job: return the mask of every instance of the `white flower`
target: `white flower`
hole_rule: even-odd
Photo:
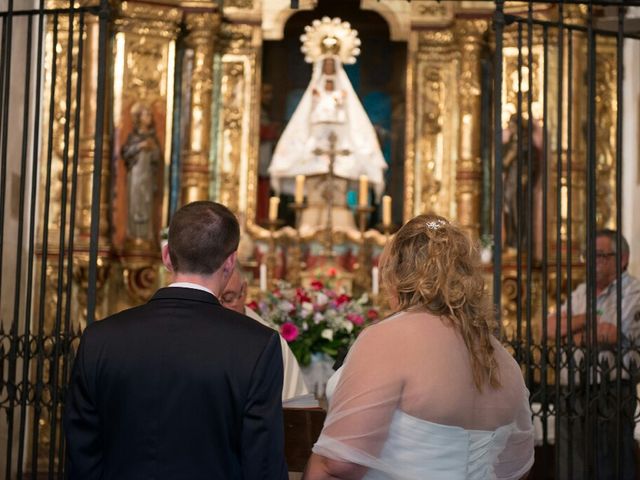
[[[303,322],[302,325],[302,329],[303,331],[307,331],[308,330],[308,326],[307,322]]]
[[[314,323],[318,324],[324,320],[324,316],[323,313],[319,312],[316,312],[313,317]]]
[[[286,300],[281,300],[278,305],[278,309],[287,313],[294,309],[294,305],[290,302]]]
[[[314,308],[312,303],[308,302],[303,302],[301,305],[301,315],[303,316],[307,316],[313,314]]]
[[[318,293],[316,298],[316,302],[318,306],[323,306],[327,304],[329,300],[328,296],[323,293],[319,292],[321,293]]]
[[[321,332],[321,337],[331,341],[333,340],[333,332],[331,329],[327,328]]]
[[[354,326],[352,322],[346,320],[341,323],[341,327],[346,331],[349,333],[350,333],[354,330],[353,329]]]

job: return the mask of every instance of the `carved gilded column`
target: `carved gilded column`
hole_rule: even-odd
[[[220,23],[220,16],[216,13],[198,13],[187,13],[185,20],[187,32],[186,45],[193,50],[193,67],[191,73],[191,86],[189,112],[189,124],[184,141],[185,148],[182,155],[181,190],[180,203],[184,204],[198,200],[204,200],[209,198],[209,161],[212,109],[213,65],[214,61],[214,51],[217,29]]]
[[[455,49],[454,36],[451,30],[430,30],[417,32],[417,50],[415,64],[412,68],[413,82],[412,108],[415,120],[409,131],[415,158],[411,159],[412,164],[405,167],[407,177],[404,181],[414,197],[405,199],[405,217],[427,212],[431,212],[452,218],[455,214],[456,168],[458,145],[458,94],[457,90],[459,57]]]
[[[220,61],[219,66],[220,84],[217,101],[219,107],[212,170],[214,174],[211,184],[211,197],[224,204],[246,221],[247,229],[260,230],[254,223],[256,203],[255,195],[247,199],[246,191],[256,192],[257,174],[257,159],[259,119],[259,94],[260,76],[259,65],[260,43],[260,26],[242,23],[223,23],[220,30],[219,43]]]
[[[597,38],[596,61],[596,110],[595,114],[596,118],[596,180],[597,184],[596,199],[596,223],[599,228],[615,228],[616,224],[615,211],[620,207],[616,205],[616,185],[615,181],[616,159],[617,81],[617,55],[616,38],[601,36]]]
[[[457,220],[468,232],[473,239],[479,235],[480,203],[482,188],[482,176],[480,134],[481,108],[481,52],[484,46],[484,36],[488,26],[487,20],[459,20],[456,24],[456,38],[460,49],[460,105],[458,162],[456,176],[456,190]]]

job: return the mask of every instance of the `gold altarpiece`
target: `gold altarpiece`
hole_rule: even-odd
[[[44,112],[54,109],[54,123],[41,129],[52,134],[53,156],[51,167],[52,197],[48,219],[49,239],[56,239],[61,222],[63,153],[79,135],[78,216],[72,274],[73,316],[82,327],[85,317],[93,164],[98,62],[106,62],[108,75],[101,180],[97,319],[144,301],[167,279],[159,257],[160,232],[168,223],[172,153],[180,158],[176,204],[209,198],[226,204],[240,217],[244,237],[253,242],[270,242],[294,248],[299,240],[295,230],[287,227],[271,231],[256,223],[262,41],[282,37],[285,22],[293,13],[287,0],[228,0],[221,8],[215,0],[116,1],[111,2],[110,40],[107,58],[98,59],[98,22],[87,16],[84,32],[82,99],[79,125],[71,125],[69,139],[64,136],[66,102],[62,100],[68,74],[72,87],[77,83],[78,70],[66,71],[66,54],[70,46],[77,54],[78,28],[73,28],[74,42],[70,42],[70,22],[61,17],[55,36],[50,24],[47,32]],[[476,239],[481,231],[482,156],[480,131],[482,90],[481,63],[495,49],[491,25],[494,2],[377,1],[363,0],[360,8],[375,10],[389,23],[392,40],[407,42],[403,220],[428,210],[456,220]],[[574,128],[571,139],[566,134],[567,117],[564,107],[562,142],[558,145],[556,115],[548,114],[548,246],[555,248],[556,211],[572,218],[572,245],[567,245],[567,229],[562,230],[563,251],[581,252],[584,235],[585,188],[585,138],[580,128]],[[604,39],[597,49],[596,108],[597,113],[598,225],[609,226],[614,222],[615,125],[616,113],[615,43]],[[141,110],[146,110],[158,151],[148,224],[154,233],[144,240],[128,234],[127,167],[122,154]],[[518,51],[515,25],[504,31],[503,124],[505,128],[517,102]],[[527,49],[523,55],[524,67],[532,69],[531,108],[534,119],[541,119],[543,95],[543,42],[541,29],[533,28],[531,64]],[[573,41],[573,73],[568,78],[566,54],[562,74],[563,102],[570,81],[576,98],[585,97],[586,39],[576,35]],[[516,262],[508,251],[503,262],[503,316],[507,332],[513,333],[516,294]],[[349,241],[360,245],[362,253],[383,246],[388,237],[375,229],[358,236],[331,232],[333,245]],[[561,178],[561,208],[555,204],[557,158],[566,172],[568,144],[572,149],[571,178]],[[52,330],[57,299],[53,283],[47,289],[45,325]],[[52,240],[38,250],[47,255],[46,270],[63,269],[57,262],[58,245]],[[548,112],[555,112],[560,98],[557,81],[550,81],[547,90]],[[360,273],[354,280],[364,289],[368,288],[369,257],[359,255]],[[579,7],[565,7],[566,20],[583,23],[587,13]],[[576,102],[572,108],[573,122],[577,127],[586,116],[586,102]],[[551,48],[546,59],[550,78],[558,77],[556,50]],[[535,269],[532,301],[538,310],[541,291],[539,268]],[[555,21],[556,7],[536,7],[535,16]],[[566,188],[569,181],[573,188],[571,213],[566,208]],[[172,120],[178,105],[183,115],[178,133]],[[49,0],[47,7],[68,6],[67,0]],[[512,12],[527,14],[517,2],[508,4]],[[43,420],[41,441],[47,443],[47,420]],[[549,291],[555,288],[554,268],[550,267]],[[314,1],[300,1],[301,9],[314,9]],[[178,47],[186,51],[179,70],[177,58]],[[289,279],[299,280],[300,270],[290,269]],[[46,165],[42,165],[40,182],[46,184]],[[549,44],[557,43],[557,32],[550,32]],[[47,133],[42,140],[43,152],[49,140]],[[183,89],[174,88],[179,77]],[[55,54],[55,77],[51,66]]]
[[[168,224],[171,154],[178,150],[180,174],[177,205],[200,199],[214,199],[228,205],[241,219],[244,235],[253,241],[270,241],[291,246],[297,242],[295,229],[283,228],[272,232],[256,223],[257,163],[261,75],[262,41],[282,36],[285,22],[294,12],[287,1],[236,0],[224,2],[222,9],[212,0],[165,0],[148,3],[141,1],[113,1],[109,55],[106,59],[108,75],[106,122],[103,161],[99,259],[98,318],[143,301],[165,280],[159,257],[159,232]],[[482,58],[490,58],[495,43],[491,33],[493,2],[377,2],[364,0],[360,8],[375,10],[389,23],[392,40],[407,42],[404,192],[403,219],[428,210],[455,219],[477,238],[481,229],[481,194],[483,187],[480,128]],[[121,152],[134,126],[135,106],[148,109],[160,151],[151,211],[152,241],[127,237],[127,168]],[[74,256],[74,280],[79,287],[85,284],[87,271],[95,106],[97,59],[97,20],[89,19],[84,29],[83,98],[79,126],[70,131],[80,139],[78,254]],[[598,120],[598,224],[612,223],[615,140],[615,69],[605,67],[615,61],[615,44],[604,41],[599,45],[596,107]],[[584,166],[585,144],[581,130],[574,127],[572,140],[563,135],[562,162],[565,170],[567,142],[572,148],[572,213],[555,207],[555,174],[558,155],[556,116],[548,114],[549,246],[555,246],[555,210],[574,217],[571,250],[581,251],[585,196]],[[506,28],[504,40],[503,121],[515,110],[518,53],[515,26]],[[59,201],[62,190],[59,172],[62,168],[64,102],[54,103],[53,148],[54,183],[49,228],[54,231],[60,220]],[[523,68],[532,68],[532,111],[535,119],[541,119],[543,58],[541,29],[534,28],[531,41],[533,65],[529,66],[524,33]],[[586,39],[576,36],[573,41],[573,96],[583,96],[586,87],[578,80],[586,68]],[[65,86],[68,27],[63,20],[58,28],[56,50],[57,67],[53,93]],[[334,232],[333,244],[348,241],[381,248],[387,236],[371,229],[362,236]],[[513,318],[513,276],[508,273],[514,264],[507,259],[505,269],[506,318]],[[547,88],[548,112],[555,112],[558,99],[557,82],[550,81]],[[189,69],[176,70],[177,48],[188,51]],[[583,22],[586,13],[575,6],[564,9],[570,21]],[[552,7],[541,6],[534,12],[537,17],[554,20],[558,12]],[[550,48],[547,58],[550,79],[557,75],[556,50]],[[586,116],[585,102],[575,102],[573,113],[575,126]],[[178,103],[184,115],[178,136],[171,120]],[[56,244],[48,246],[49,268],[59,268],[55,261]],[[83,317],[83,288],[77,288],[78,316]],[[50,61],[53,50],[51,27],[46,55]],[[44,92],[51,92],[52,75],[49,70]],[[301,9],[314,9],[315,3],[302,1]],[[567,85],[565,57],[563,89],[565,103]],[[508,6],[514,14],[523,7],[514,2]],[[183,92],[174,89],[178,77],[182,78]],[[51,0],[52,8],[68,2]],[[549,44],[554,44],[556,32],[550,32]],[[366,274],[358,279],[366,286]],[[43,109],[50,107],[48,94]],[[568,179],[562,178],[563,194]],[[78,75],[72,71],[72,85]]]

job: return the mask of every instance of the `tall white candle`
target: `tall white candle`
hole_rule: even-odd
[[[267,268],[266,264],[262,263],[259,267],[259,284],[260,290],[264,292],[265,291],[267,290]]]
[[[373,295],[378,295],[379,293],[379,270],[378,266],[373,266],[372,269],[372,285],[371,290]]]
[[[278,209],[280,201],[279,197],[272,196],[270,199],[269,206],[268,217],[270,221],[274,221],[277,220],[278,216]]]
[[[298,204],[302,204],[304,199],[304,195],[305,175],[297,175],[295,179],[295,194],[294,201]]]
[[[358,204],[360,207],[364,207],[368,205],[368,177],[365,175],[360,175],[359,180],[359,187]]]
[[[389,227],[391,224],[391,204],[392,200],[389,195],[384,195],[382,199],[382,222],[384,227]]]

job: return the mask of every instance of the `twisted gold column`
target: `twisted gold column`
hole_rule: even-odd
[[[211,12],[207,13],[187,13],[185,21],[188,34],[186,40],[187,46],[193,50],[193,66],[191,78],[191,90],[189,110],[189,126],[187,130],[184,144],[185,148],[182,154],[181,193],[180,199],[182,204],[209,198],[209,158],[211,126],[214,46],[220,21],[220,14]]]
[[[481,94],[481,51],[484,45],[484,35],[488,27],[487,20],[459,20],[456,24],[456,39],[461,48],[460,83],[460,102],[458,158],[456,177],[456,190],[457,220],[472,238],[477,238],[479,233],[480,199],[482,188],[481,153],[480,146]]]

